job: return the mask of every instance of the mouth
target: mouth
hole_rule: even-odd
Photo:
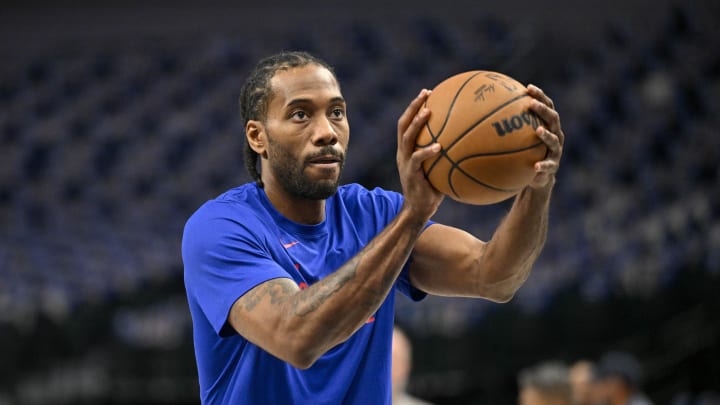
[[[338,166],[342,160],[338,156],[332,155],[324,155],[318,156],[313,158],[308,161],[308,165],[324,168],[323,167],[329,168]]]

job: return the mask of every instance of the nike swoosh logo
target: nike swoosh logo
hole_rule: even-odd
[[[287,249],[298,244],[299,242],[300,241],[296,241],[292,242],[283,244],[283,247]]]

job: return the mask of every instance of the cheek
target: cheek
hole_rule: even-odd
[[[338,128],[337,137],[338,135],[338,143],[339,143],[344,146],[348,145],[350,137],[350,133],[349,128],[345,124],[342,128]]]
[[[268,136],[268,151],[271,156],[280,157],[286,158],[295,156],[299,153],[298,151],[302,150],[302,146],[295,140],[291,138],[286,137],[281,141],[276,138],[272,138]]]
[[[268,157],[272,166],[277,167],[287,168],[289,166],[293,165],[295,160],[298,160],[292,151],[293,150],[287,146],[289,145],[284,145],[273,143],[267,148],[268,153]]]

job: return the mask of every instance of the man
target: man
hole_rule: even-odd
[[[572,405],[572,392],[570,384],[568,368],[564,364],[557,362],[545,362],[530,368],[525,369],[520,372],[518,380],[519,390],[518,405]]]
[[[423,89],[398,119],[396,157],[403,194],[377,189],[370,191],[356,184],[338,185],[350,137],[345,101],[334,73],[326,63],[305,53],[293,52],[275,55],[260,61],[241,90],[241,111],[247,139],[246,166],[256,181],[230,190],[203,205],[187,222],[182,242],[185,282],[192,318],[202,401],[206,403],[291,404],[386,404],[390,402],[390,354],[394,315],[394,289],[418,301],[427,294],[480,297],[499,302],[508,301],[525,280],[546,239],[549,200],[560,160],[564,136],[551,100],[538,87],[530,86],[527,92],[537,100],[530,108],[547,123],[536,132],[550,150],[547,159],[535,164],[537,176],[517,197],[511,210],[487,244],[462,230],[429,222],[444,198],[425,179],[420,163],[441,153],[438,144],[415,151],[415,139],[430,112],[422,106],[430,92]]]
[[[412,352],[412,345],[410,339],[400,327],[396,326],[393,331],[391,369],[392,401],[392,405],[431,405],[431,403],[422,400],[411,395],[407,390],[407,385],[411,372],[413,363]]]
[[[642,374],[642,368],[635,356],[627,352],[621,351],[609,351],[603,355],[597,364],[597,378],[602,404],[611,405],[652,405],[652,403],[641,390]]]

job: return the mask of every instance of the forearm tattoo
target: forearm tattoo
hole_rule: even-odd
[[[373,239],[365,248],[353,257],[340,268],[323,279],[303,291],[299,291],[285,278],[270,280],[247,293],[243,299],[242,304],[243,309],[248,312],[254,310],[259,303],[267,298],[272,305],[286,305],[290,314],[303,317],[312,313],[322,306],[326,301],[339,292],[349,283],[357,277],[361,262],[368,258],[379,268],[388,267],[394,267],[396,271],[385,271],[379,284],[373,288],[364,286],[350,294],[354,294],[353,305],[364,311],[373,311],[383,301],[397,276],[397,266],[401,266],[407,258],[410,248],[408,247],[405,257],[392,257],[391,262],[387,262],[388,255],[382,255],[375,260],[369,258],[368,254],[376,249],[377,242]]]
[[[328,276],[323,282],[317,283],[313,294],[296,294],[294,297],[293,313],[299,316],[304,316],[314,311],[328,299],[341,289],[357,275],[357,269],[364,252],[359,253],[337,271]]]
[[[268,281],[257,288],[250,290],[245,296],[242,301],[243,307],[247,312],[251,311],[268,295],[272,304],[280,304],[286,301],[294,294],[294,290],[285,279],[274,279]]]
[[[294,315],[304,316],[315,310],[329,298],[355,277],[357,273],[357,268],[363,254],[361,251],[341,268],[313,286],[313,292],[309,291],[301,294],[285,279],[273,279],[248,292],[243,299],[242,304],[244,310],[249,312],[255,309],[257,305],[267,297],[272,305],[281,305],[291,300],[290,310]]]

